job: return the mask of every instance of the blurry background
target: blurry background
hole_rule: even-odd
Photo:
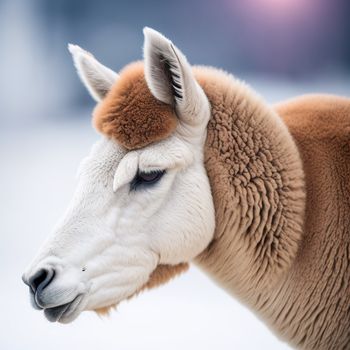
[[[130,61],[141,59],[143,41],[142,28],[147,25],[158,30],[170,38],[187,56],[191,63],[219,66],[245,80],[271,103],[307,92],[324,92],[350,96],[350,2],[345,0],[179,0],[175,1],[35,0],[0,0],[0,119],[0,154],[2,165],[0,175],[0,213],[2,228],[0,232],[0,274],[1,278],[0,319],[0,349],[51,349],[74,348],[95,349],[198,349],[286,349],[252,313],[224,293],[194,267],[185,275],[167,285],[121,305],[109,320],[101,320],[92,313],[84,313],[71,325],[65,326],[47,323],[42,314],[30,308],[26,289],[20,279],[23,270],[66,207],[75,186],[75,171],[81,158],[88,153],[91,145],[99,136],[90,128],[90,115],[94,104],[77,78],[66,46],[68,42],[75,43],[92,52],[103,63],[117,71]]]

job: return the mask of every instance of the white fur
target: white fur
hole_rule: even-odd
[[[135,176],[138,170],[138,152],[129,152],[129,153],[124,156],[124,157],[121,161],[115,173],[113,183],[113,191],[115,192],[121,187],[130,183]]]
[[[111,88],[118,78],[118,74],[113,71],[100,63],[94,58],[92,54],[84,50],[77,45],[69,44],[68,48],[73,57],[74,63],[77,70],[78,74],[82,81],[85,86],[93,98],[98,102],[104,98],[107,93]]]
[[[206,126],[210,114],[207,100],[200,109],[191,109],[191,113],[197,112],[188,119],[184,116],[179,127],[171,137],[138,150],[127,152],[114,141],[104,138],[94,146],[89,156],[83,160],[79,170],[78,186],[69,208],[25,274],[23,279],[27,280],[43,267],[52,266],[56,272],[54,279],[44,290],[44,307],[51,307],[70,302],[79,294],[74,310],[62,315],[60,322],[70,322],[83,310],[90,310],[114,304],[132,295],[142,287],[158,264],[176,264],[190,261],[203,251],[212,239],[215,225],[213,202],[208,179],[203,162],[203,147],[206,134]],[[163,176],[155,185],[132,190],[129,185],[138,171],[166,170]],[[184,135],[184,129],[193,131],[193,135]],[[195,78],[186,74],[183,81]],[[189,86],[197,86],[193,81]],[[196,122],[186,123],[197,118]],[[190,93],[191,89],[184,89]]]

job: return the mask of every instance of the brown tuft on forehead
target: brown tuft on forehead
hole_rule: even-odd
[[[177,123],[177,119],[173,107],[158,100],[152,95],[147,85],[144,75],[144,67],[142,62],[135,62],[127,66],[122,70],[118,79],[107,95],[97,106],[94,111],[93,118],[93,123],[96,129],[110,138],[114,139],[128,150],[141,148],[151,143],[167,138],[175,130]]]

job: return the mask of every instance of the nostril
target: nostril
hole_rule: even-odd
[[[30,287],[34,294],[38,291],[42,291],[44,288],[48,286],[53,279],[56,272],[52,269],[41,269],[35,273],[31,278],[30,276],[28,283]]]
[[[41,269],[33,276],[29,283],[34,293],[38,288],[46,279],[48,272],[47,274],[47,270],[43,269]]]

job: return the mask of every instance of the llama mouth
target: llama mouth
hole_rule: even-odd
[[[76,312],[80,303],[83,298],[83,294],[80,294],[74,298],[71,302],[58,306],[44,309],[44,313],[47,319],[51,322],[58,322],[67,323],[72,321],[78,316],[78,312]]]

